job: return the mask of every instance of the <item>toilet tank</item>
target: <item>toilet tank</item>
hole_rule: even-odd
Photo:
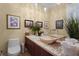
[[[8,42],[8,47],[20,46],[20,42],[19,39],[9,39]]]

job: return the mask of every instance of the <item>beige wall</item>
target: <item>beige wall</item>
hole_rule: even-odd
[[[65,20],[66,20],[66,4],[60,4],[60,5],[56,5],[55,7],[52,7],[49,12],[49,17],[50,19],[49,19],[49,25],[50,25],[50,34],[57,33],[57,34],[61,34],[61,35],[67,35],[67,33],[66,33],[65,29],[59,29],[58,30],[55,28],[56,26],[55,25],[56,20],[62,20],[63,19],[65,24]],[[55,29],[57,30],[55,31]],[[65,27],[65,26],[64,27]],[[54,30],[54,31],[53,30]]]
[[[42,7],[38,6],[36,8],[34,4],[0,4],[0,50],[3,50],[1,49],[6,50],[5,48],[8,46],[6,46],[7,44],[7,40],[10,38],[20,38],[21,42],[24,40],[24,35],[25,31],[29,31],[28,30],[27,28],[24,28],[24,20],[27,19],[34,20],[35,21],[39,20],[40,21],[48,21],[49,23],[49,29],[44,29],[45,32],[49,32],[49,34],[52,34],[51,30],[52,31],[54,28],[55,30],[55,21],[58,20],[63,19],[65,22],[66,18],[66,5],[64,4],[58,5],[54,7],[53,7],[50,9],[45,13]],[[16,30],[12,29],[6,29],[7,24],[6,26],[6,19],[7,21],[6,16],[7,14],[16,15],[16,16],[20,16],[20,23],[21,21],[20,25],[21,25],[20,29],[14,29]],[[62,30],[57,30],[57,34],[60,34],[67,35],[66,31],[64,30],[66,29],[60,29]]]
[[[40,20],[38,21],[47,20],[45,18],[45,14],[43,10],[40,6],[36,7],[35,8],[34,4],[0,4],[0,50],[3,50],[1,49],[6,50],[5,48],[7,47],[6,44],[7,44],[7,40],[10,38],[20,38],[21,41],[25,40],[24,39],[24,34],[26,29],[24,27],[24,20],[26,19],[35,20],[33,21]],[[16,15],[16,16],[20,16],[20,23],[21,21],[20,26],[21,24],[20,29],[6,29],[7,24],[6,26],[6,19],[7,21],[6,16],[7,14]]]

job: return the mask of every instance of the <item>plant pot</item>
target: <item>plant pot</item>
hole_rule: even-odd
[[[41,36],[41,33],[38,33],[38,36]]]

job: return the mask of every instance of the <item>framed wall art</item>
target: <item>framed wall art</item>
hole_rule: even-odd
[[[57,20],[56,23],[56,29],[63,29],[63,20]]]
[[[41,29],[43,26],[43,22],[39,21],[36,21],[35,25],[40,27]]]
[[[10,29],[20,29],[20,17],[19,16],[11,15],[7,15],[7,28]]]
[[[46,29],[50,28],[48,26],[48,21],[44,21],[44,28]]]
[[[27,27],[32,27],[33,25],[33,21],[31,20],[25,20],[24,22],[24,26]]]

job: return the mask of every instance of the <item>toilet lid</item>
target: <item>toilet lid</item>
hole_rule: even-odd
[[[16,47],[12,47],[8,48],[8,53],[11,54],[15,54],[20,52],[20,46],[14,46]]]

